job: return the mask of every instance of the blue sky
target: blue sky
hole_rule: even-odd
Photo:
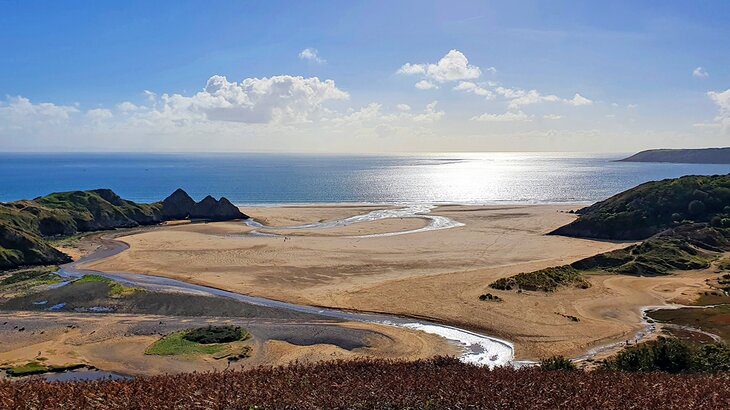
[[[730,2],[581,2],[539,1],[471,2],[74,2],[0,1],[0,143],[8,151],[101,150],[124,151],[274,151],[369,152],[530,150],[545,151],[630,151],[643,148],[730,145]],[[212,76],[223,76],[227,82],[205,89]],[[410,74],[400,68],[408,63],[418,67]],[[242,82],[246,79],[277,79],[273,82]]]

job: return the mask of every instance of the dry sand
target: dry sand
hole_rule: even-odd
[[[627,244],[544,235],[549,231],[569,222],[576,216],[564,212],[576,206],[454,206],[439,206],[432,214],[447,216],[466,225],[458,228],[385,237],[353,238],[349,236],[417,229],[428,222],[420,218],[388,219],[329,229],[282,231],[288,238],[246,236],[252,229],[240,222],[230,222],[168,226],[120,238],[130,245],[130,249],[111,258],[90,264],[87,268],[163,276],[248,294],[296,303],[417,316],[469,328],[515,341],[517,357],[533,359],[553,354],[576,355],[598,345],[624,339],[640,328],[640,306],[661,304],[684,293],[689,297],[703,287],[707,273],[691,273],[663,278],[638,278],[594,275],[590,280],[594,286],[588,290],[564,289],[553,294],[501,292],[489,289],[488,285],[496,279],[518,273],[567,263],[602,252],[622,247]],[[267,224],[280,227],[342,218],[372,211],[373,207],[347,206],[244,208],[246,213]],[[484,292],[498,293],[504,302],[480,302],[477,297]],[[566,316],[576,316],[580,321],[572,321]]]

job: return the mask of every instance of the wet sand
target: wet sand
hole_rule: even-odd
[[[457,354],[456,348],[440,338],[420,332],[359,323],[274,319],[269,320],[213,317],[188,317],[135,314],[87,314],[63,312],[15,312],[0,314],[0,365],[22,364],[42,358],[44,364],[51,365],[86,364],[108,371],[126,375],[150,375],[154,374],[248,368],[260,365],[279,365],[297,361],[304,362],[317,360],[371,357],[415,359]],[[230,364],[225,358],[217,359],[210,356],[157,356],[144,354],[145,349],[164,335],[175,331],[207,325],[231,324],[243,326],[253,337],[241,343],[251,347],[251,357]]]

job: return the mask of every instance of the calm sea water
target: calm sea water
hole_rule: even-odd
[[[111,188],[123,197],[140,202],[153,202],[162,199],[180,186],[198,200],[208,194],[227,197],[236,204],[355,202],[392,203],[409,202],[500,203],[508,202],[529,203],[590,202],[600,200],[643,182],[691,174],[730,174],[730,165],[651,164],[611,162],[623,155],[601,156],[581,154],[505,153],[455,154],[451,153],[410,156],[330,156],[263,154],[211,154],[201,155],[153,154],[0,154],[0,201],[32,198],[52,192],[103,187]]]

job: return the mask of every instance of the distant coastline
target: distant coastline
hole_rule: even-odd
[[[685,149],[655,149],[642,151],[631,156],[617,161],[618,162],[643,162],[666,163],[703,164],[730,164],[730,146],[723,148]]]

